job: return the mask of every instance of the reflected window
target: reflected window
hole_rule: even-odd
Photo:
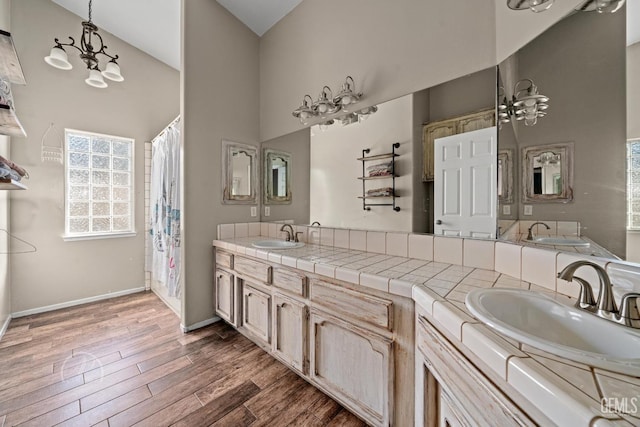
[[[627,145],[627,228],[630,230],[640,230],[640,139],[629,141]]]

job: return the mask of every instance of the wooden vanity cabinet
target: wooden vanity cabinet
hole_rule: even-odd
[[[533,426],[537,425],[443,335],[423,315],[417,314],[416,322],[416,417],[423,420],[424,427],[447,426]]]
[[[218,268],[216,278],[216,293],[225,293],[216,299],[216,311],[220,317],[233,325],[242,333],[311,383],[338,401],[372,426],[413,425],[413,383],[414,313],[412,300],[379,291],[363,289],[335,280],[236,254],[231,259],[223,253],[225,265],[233,264],[233,270]],[[237,302],[230,301],[236,296]]]

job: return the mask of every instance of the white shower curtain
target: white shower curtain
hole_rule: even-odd
[[[150,244],[151,262],[150,270],[153,279],[163,284],[167,289],[168,295],[177,298],[181,298],[181,289],[179,284],[181,255],[180,198],[180,121],[177,120],[152,142],[152,152],[150,198],[150,235],[148,240]]]

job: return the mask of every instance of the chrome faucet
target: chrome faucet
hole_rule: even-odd
[[[287,236],[285,240],[288,242],[291,241],[292,236],[296,236],[297,237],[295,233],[294,232],[293,227],[289,224],[284,224],[279,230],[287,233]],[[289,230],[285,230],[288,226]]]
[[[528,229],[528,234],[526,240],[533,240],[532,230],[535,225],[541,224],[545,226],[547,230],[550,230],[550,228],[546,223],[542,222],[534,222]]]
[[[577,307],[587,311],[592,312],[599,317],[627,326],[635,328],[640,328],[640,314],[638,311],[637,303],[640,297],[640,293],[631,292],[626,294],[622,297],[621,304],[622,310],[619,312],[614,296],[612,283],[605,269],[599,265],[589,261],[582,260],[571,263],[567,266],[558,274],[558,278],[571,282],[575,281],[579,284],[581,288],[578,300],[575,305]],[[594,301],[592,287],[587,281],[579,277],[574,277],[576,270],[584,266],[588,266],[595,269],[599,279],[600,285],[597,301]]]

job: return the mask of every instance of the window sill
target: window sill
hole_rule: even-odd
[[[103,234],[92,234],[70,235],[63,235],[62,237],[64,241],[74,241],[89,240],[106,239],[119,238],[134,237],[138,234],[134,231],[130,232],[126,232]]]

